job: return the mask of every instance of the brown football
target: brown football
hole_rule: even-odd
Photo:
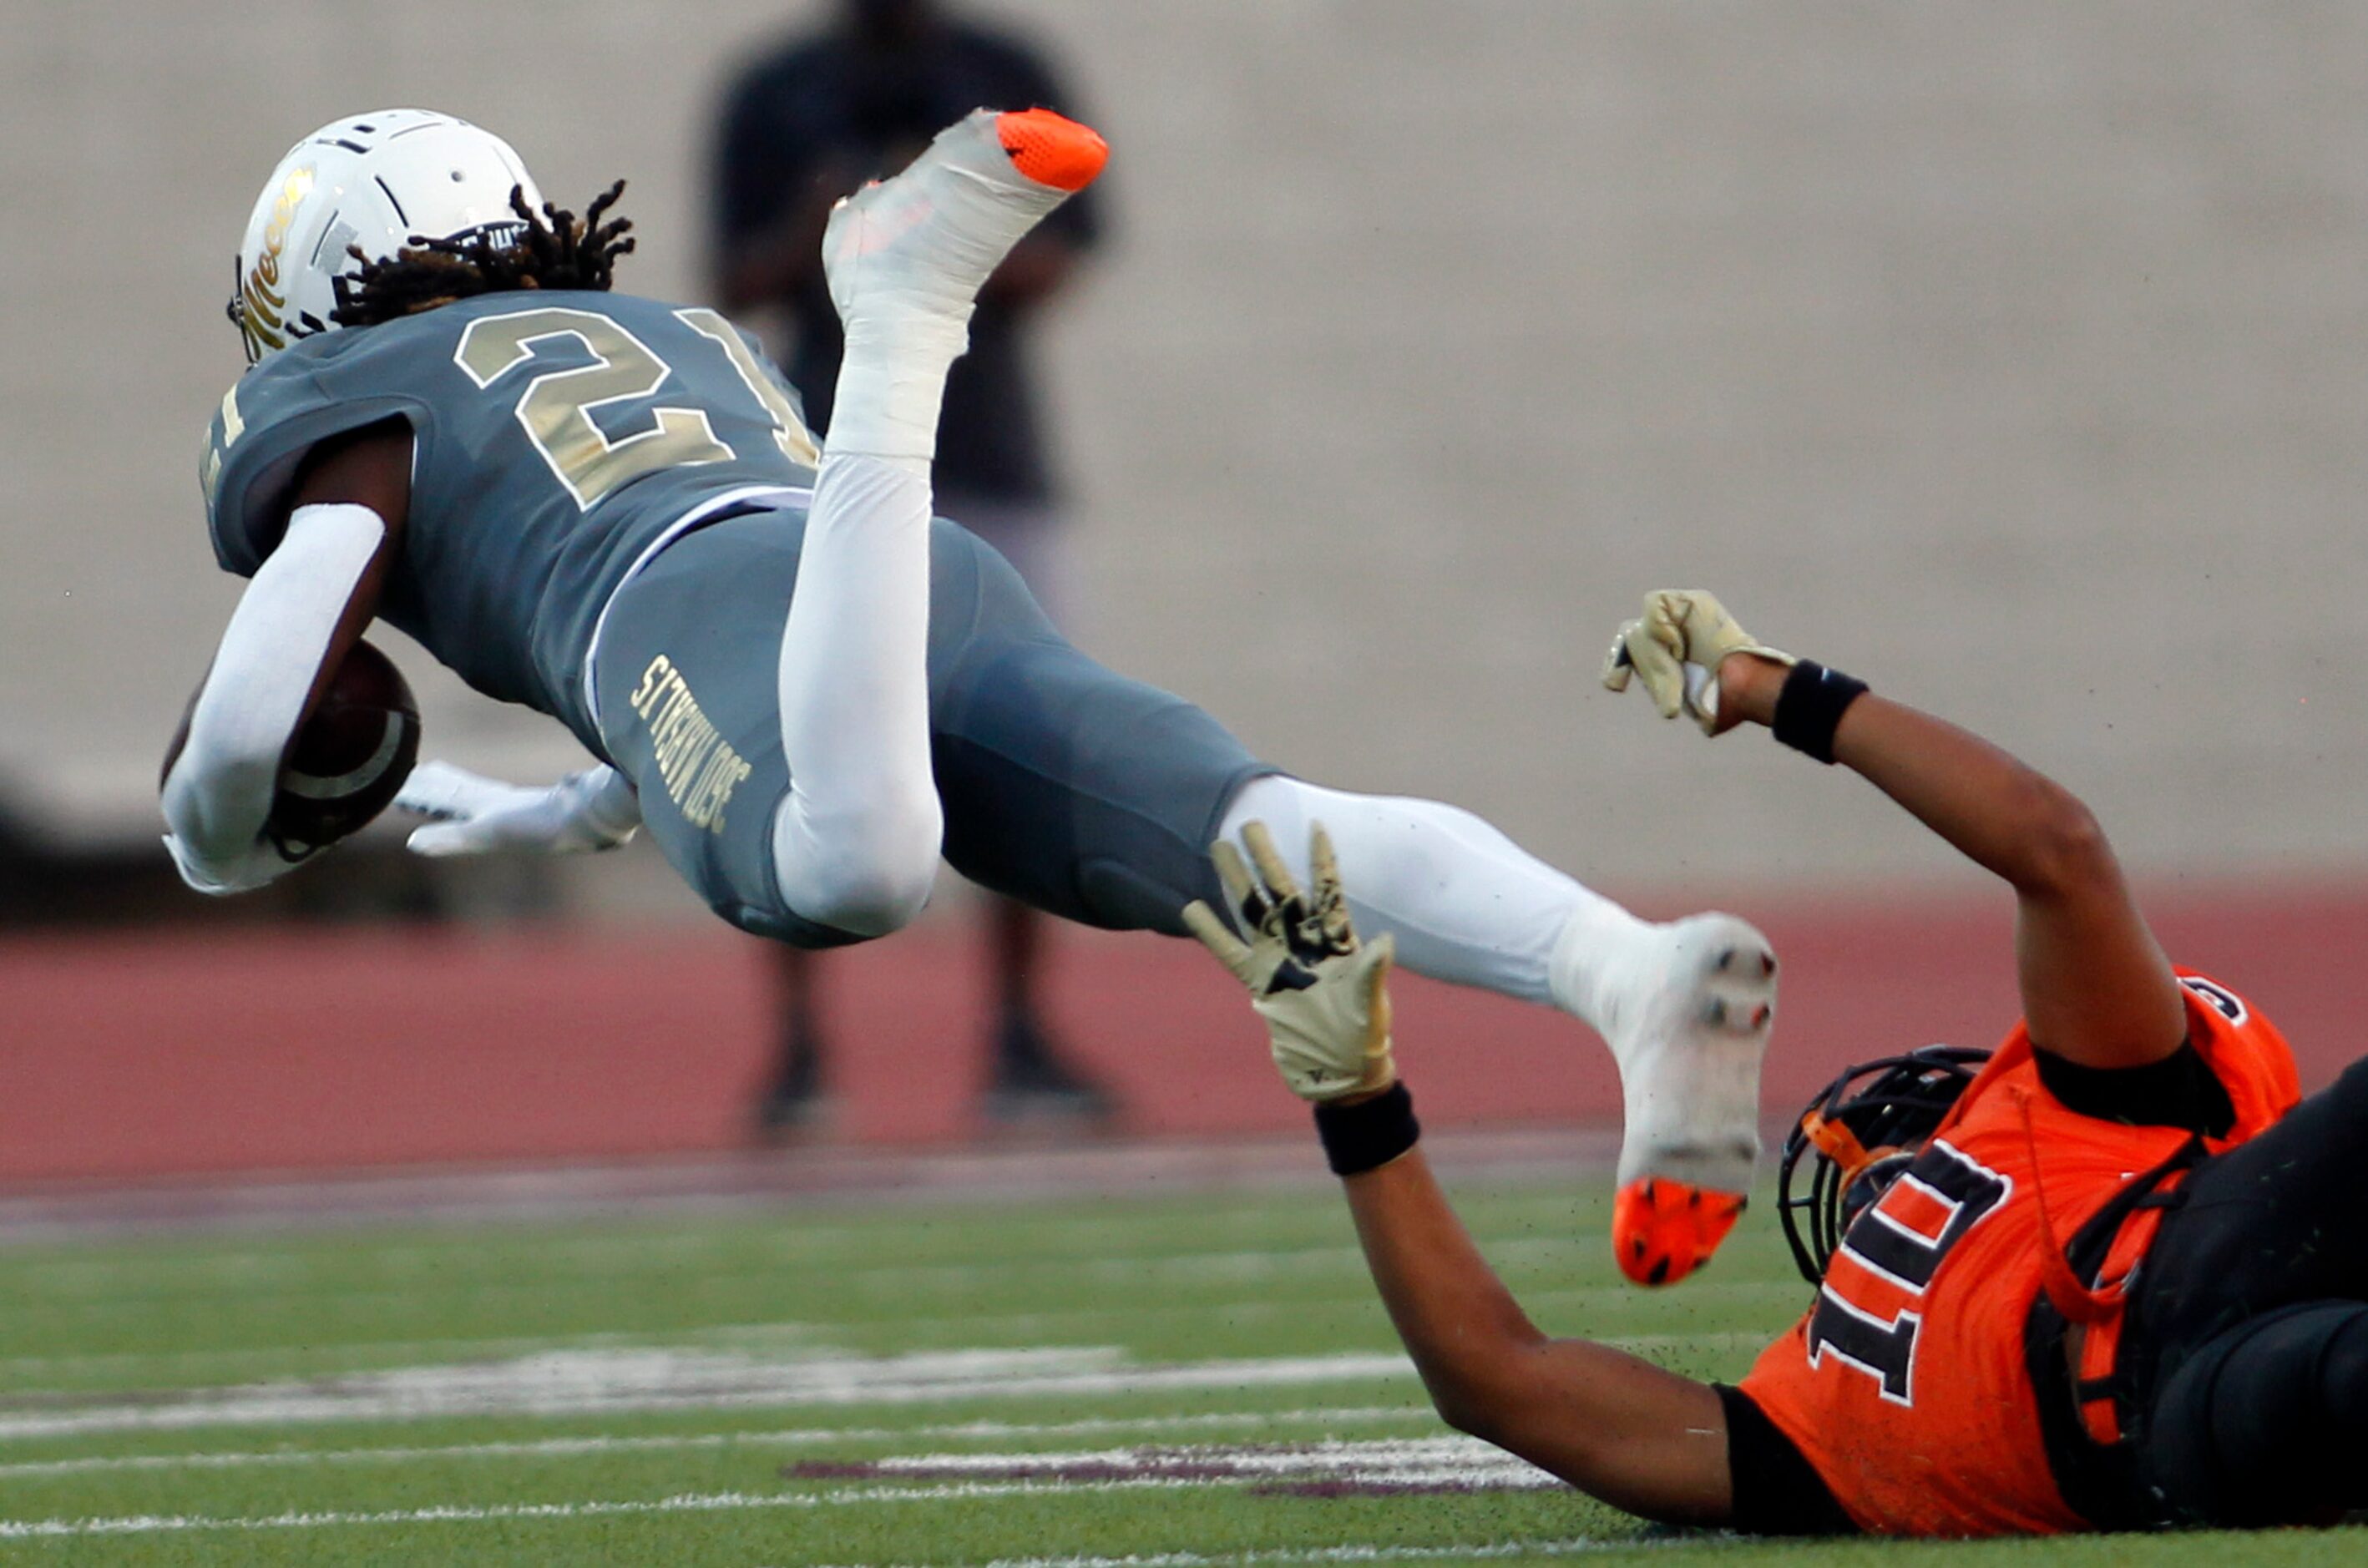
[[[295,737],[282,768],[266,834],[291,858],[299,858],[356,832],[381,812],[393,801],[417,760],[420,723],[416,699],[396,665],[367,641],[357,642],[335,673],[315,710]]]

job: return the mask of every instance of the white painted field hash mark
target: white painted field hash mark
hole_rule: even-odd
[[[597,1454],[720,1450],[916,1440],[1005,1441],[1103,1436],[1360,1426],[1428,1420],[1429,1410],[1413,1406],[1316,1407],[1256,1412],[1205,1412],[1188,1415],[1090,1418],[1044,1423],[979,1421],[901,1427],[805,1427],[760,1431],[636,1437],[588,1437],[450,1445],[100,1456],[0,1464],[0,1480],[100,1472],[391,1464],[473,1459],[561,1460]]]
[[[15,1374],[136,1376],[144,1371],[169,1374],[208,1371],[232,1377],[247,1369],[268,1372],[298,1356],[318,1362],[414,1353],[490,1356],[534,1352],[664,1347],[652,1335],[612,1331],[570,1335],[472,1336],[369,1341],[290,1347],[209,1348],[144,1352],[62,1353],[0,1358],[0,1380]],[[1253,1297],[1147,1308],[1138,1305],[895,1317],[893,1326],[916,1335],[964,1329],[985,1339],[1188,1319],[1245,1322],[1301,1316],[1316,1307],[1337,1303],[1365,1304],[1373,1299],[1370,1283],[1335,1292],[1301,1294],[1285,1302]],[[716,1324],[667,1336],[666,1343],[703,1343],[728,1346],[791,1344],[827,1352],[829,1338],[844,1325],[819,1322]],[[1625,1285],[1526,1290],[1522,1299],[1539,1312],[1666,1308],[1666,1302]],[[1689,1282],[1683,1304],[1694,1308],[1766,1298],[1786,1305],[1804,1298],[1803,1287],[1786,1282],[1697,1286]],[[1717,1348],[1765,1343],[1770,1335],[1754,1333],[1591,1335],[1600,1342],[1635,1350],[1693,1345]],[[31,1392],[64,1393],[72,1389],[18,1389],[0,1393],[0,1411],[10,1398]],[[319,1376],[361,1375],[380,1369],[359,1368],[350,1374],[324,1371]]]
[[[1147,1394],[1165,1391],[1269,1388],[1412,1377],[1412,1368],[1401,1354],[1377,1354],[1132,1366],[1115,1347],[951,1351],[882,1358],[818,1353],[786,1358],[669,1349],[557,1353],[485,1364],[419,1368],[326,1380],[153,1394],[132,1403],[10,1409],[0,1400],[0,1442],[95,1432],[402,1420],[463,1415],[583,1415],[659,1410],[884,1405],[1016,1397]]]
[[[67,1352],[0,1358],[0,1379],[19,1375],[214,1371],[217,1375],[236,1376],[242,1369],[284,1373],[291,1358],[308,1358],[315,1362],[402,1356],[491,1356],[558,1350],[645,1346],[655,1342],[652,1335],[615,1331],[530,1335],[450,1335],[424,1338],[362,1340],[324,1346],[217,1347],[154,1351]],[[773,1344],[812,1344],[825,1332],[819,1324],[775,1323],[717,1325],[667,1336],[687,1341],[750,1339]]]
[[[891,1568],[1231,1568],[1235,1565],[1272,1565],[1297,1563],[1389,1563],[1471,1558],[1490,1559],[1535,1556],[1560,1557],[1660,1548],[1679,1543],[1679,1538],[1610,1540],[1578,1538],[1530,1542],[1508,1541],[1424,1547],[1353,1545],[1316,1548],[1258,1550],[1215,1554],[1178,1551],[1109,1556],[1054,1556],[994,1559],[984,1562],[909,1563],[887,1565]]]
[[[751,1494],[747,1493],[681,1494],[657,1499],[526,1505],[452,1506],[363,1512],[316,1511],[240,1517],[149,1515],[0,1522],[0,1540],[47,1539],[205,1531],[244,1531],[504,1520],[597,1518],[612,1517],[775,1509],[812,1509],[836,1506],[961,1501],[1081,1489],[1055,1483],[1014,1483],[865,1488],[823,1493]],[[1169,1489],[1190,1483],[1161,1479],[1112,1482],[1090,1489],[1099,1491]]]
[[[1103,1450],[1082,1454],[935,1455],[867,1467],[863,1484],[803,1492],[686,1494],[657,1499],[526,1505],[449,1506],[361,1512],[293,1512],[267,1516],[139,1515],[0,1522],[0,1540],[57,1539],[201,1531],[252,1531],[503,1520],[570,1519],[651,1514],[891,1506],[1060,1493],[1100,1493],[1250,1483],[1397,1491],[1416,1488],[1532,1489],[1561,1485],[1554,1478],[1476,1440],[1461,1437],[1315,1444],[1276,1449],[1218,1447]],[[876,1484],[893,1468],[939,1483],[913,1486]],[[960,1478],[984,1470],[989,1480]]]
[[[1535,1490],[1561,1487],[1558,1478],[1490,1444],[1465,1436],[1370,1440],[1335,1440],[1293,1444],[1160,1446],[1067,1451],[953,1452],[898,1456],[850,1463],[808,1461],[790,1467],[792,1479],[870,1480],[905,1477],[928,1480],[1063,1481],[1075,1484],[1151,1476],[1203,1483],[1249,1482],[1297,1491],[1390,1493],[1423,1490]]]

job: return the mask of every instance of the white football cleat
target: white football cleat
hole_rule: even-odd
[[[824,236],[824,265],[833,301],[844,323],[846,343],[825,453],[925,462],[933,459],[945,373],[967,347],[967,325],[978,291],[1014,245],[1065,199],[1094,180],[1107,160],[1108,147],[1093,131],[1043,108],[1006,113],[981,109],[948,129],[906,169],[837,203]]]
[[[1639,930],[1633,947],[1615,956],[1575,952],[1576,926],[1554,953],[1553,991],[1601,1032],[1619,1064],[1623,1086],[1624,1129],[1613,1230],[1614,1247],[1623,1271],[1642,1284],[1674,1283],[1708,1260],[1745,1207],[1759,1152],[1759,1085],[1774,1013],[1777,963],[1767,939],[1750,924],[1730,915],[1706,914]],[[1581,964],[1592,971],[1581,987]]]
[[[839,201],[830,217],[824,242],[825,264],[834,303],[846,323],[901,312],[966,319],[979,290],[1009,251],[1036,223],[1098,176],[1107,158],[1107,145],[1092,130],[1043,108],[1007,113],[981,108],[946,130],[905,170]]]

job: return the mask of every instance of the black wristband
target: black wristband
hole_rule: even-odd
[[[1811,661],[1796,662],[1781,690],[1771,727],[1776,740],[1828,765],[1834,763],[1833,744],[1838,726],[1850,706],[1869,688],[1864,682]]]
[[[1333,1174],[1344,1177],[1372,1170],[1398,1158],[1413,1147],[1419,1138],[1419,1126],[1412,1111],[1411,1097],[1403,1082],[1395,1084],[1373,1098],[1349,1105],[1319,1104],[1314,1108],[1315,1122]]]

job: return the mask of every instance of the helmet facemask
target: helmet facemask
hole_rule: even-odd
[[[1779,1170],[1779,1215],[1799,1271],[1811,1284],[1818,1284],[1851,1222],[1880,1200],[1951,1113],[1990,1051],[1936,1045],[1847,1068],[1804,1109],[1783,1145]]]

